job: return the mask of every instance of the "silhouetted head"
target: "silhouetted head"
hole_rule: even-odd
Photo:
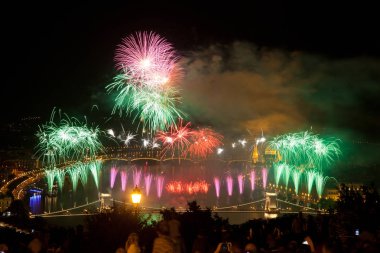
[[[165,235],[169,235],[169,225],[167,221],[165,220],[164,220],[160,222],[157,227],[157,232],[160,234]]]

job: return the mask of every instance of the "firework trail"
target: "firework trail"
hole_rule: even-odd
[[[128,134],[127,134],[125,139],[124,142],[125,146],[127,146],[127,148],[136,135],[134,135],[128,132]]]

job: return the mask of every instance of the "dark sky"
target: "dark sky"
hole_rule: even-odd
[[[373,5],[363,2],[350,5],[348,1],[333,5],[326,1],[307,1],[288,3],[269,1],[259,1],[248,4],[237,1],[217,2],[205,5],[202,1],[187,1],[181,5],[166,4],[160,0],[153,4],[124,1],[102,4],[89,2],[72,4],[64,1],[49,3],[16,3],[2,6],[1,10],[2,90],[0,99],[1,107],[1,121],[28,115],[48,116],[54,106],[77,116],[87,113],[93,104],[101,106],[104,111],[112,109],[104,88],[115,74],[113,58],[115,48],[122,38],[135,31],[150,30],[158,32],[174,45],[183,59],[186,74],[183,83],[184,107],[195,122],[217,125],[231,131],[263,129],[274,134],[287,131],[304,130],[313,127],[331,132],[340,131],[359,139],[378,138],[380,95],[380,71],[379,67],[380,45],[378,37],[378,27],[380,16]]]

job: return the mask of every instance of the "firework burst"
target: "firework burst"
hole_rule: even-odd
[[[293,133],[279,136],[270,142],[270,147],[278,151],[280,155],[279,159],[286,163],[302,169],[314,169],[321,170],[328,166],[334,159],[340,156],[341,152],[337,140],[332,138],[326,139],[321,138],[318,136],[307,131],[305,132]]]
[[[180,75],[180,70],[177,64],[179,59],[172,45],[159,35],[153,32],[138,32],[123,39],[121,44],[117,47],[115,56],[116,66],[118,70],[122,71],[133,78],[135,84],[145,86],[154,87],[156,88],[169,83],[173,83]]]
[[[61,118],[59,122],[55,124],[54,119],[55,111],[53,111],[50,121],[40,127],[36,135],[39,140],[39,142],[36,147],[37,151],[36,156],[41,159],[44,166],[54,167],[60,163],[63,163],[68,161],[77,160],[94,159],[98,152],[102,151],[103,147],[99,139],[100,131],[97,127],[93,128],[89,127],[86,123],[82,123],[78,120],[74,118],[71,118],[65,114],[65,118]]]
[[[221,139],[222,141],[223,137],[223,136],[209,128],[202,128],[197,130],[193,130],[191,136],[191,143],[188,148],[187,151],[192,158],[206,158],[209,154],[213,153],[218,146],[222,145]]]
[[[178,118],[182,118],[184,114],[181,110],[177,109],[177,106],[180,102],[180,98],[179,93],[175,87],[169,87],[164,90],[158,90],[136,87],[126,82],[125,76],[121,75],[118,75],[111,84],[106,87],[109,93],[110,92],[115,89],[118,93],[115,99],[115,104],[112,113],[119,111],[120,117],[124,112],[128,115],[133,117],[133,122],[139,121],[139,123],[142,123],[143,127],[149,129],[154,132],[160,130],[166,130],[170,125],[175,124]]]
[[[183,121],[184,120],[180,119],[177,125],[172,124],[167,132],[161,131],[157,133],[157,139],[163,144],[162,155],[163,157],[169,152],[173,158],[176,154],[180,157],[186,157],[186,152],[185,152],[190,144],[189,138],[191,137],[192,133],[190,126],[191,123],[189,122],[183,125]]]

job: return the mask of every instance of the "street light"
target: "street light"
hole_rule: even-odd
[[[133,190],[131,196],[132,202],[134,206],[136,215],[137,214],[137,210],[139,203],[140,205],[141,199],[141,195],[142,197],[141,191],[138,187],[137,185],[136,185]]]

